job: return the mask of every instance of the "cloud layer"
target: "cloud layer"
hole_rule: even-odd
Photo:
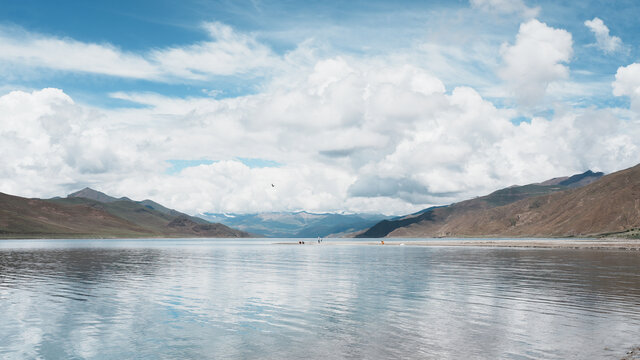
[[[320,60],[301,77],[299,73],[259,94],[218,100],[210,98],[170,99],[158,95],[121,93],[113,95],[146,105],[142,109],[98,110],[79,105],[59,89],[46,89],[29,93],[18,91],[0,97],[0,136],[4,139],[0,186],[3,191],[25,195],[58,195],[88,184],[118,196],[129,196],[137,199],[150,198],[188,212],[247,212],[288,210],[333,211],[380,211],[388,213],[404,213],[432,205],[459,200],[513,184],[541,180],[587,169],[611,171],[636,163],[640,140],[636,122],[622,122],[608,110],[585,110],[556,113],[553,118],[533,118],[530,123],[512,124],[516,111],[498,108],[470,87],[457,87],[448,92],[441,80],[413,65],[385,66],[338,57]],[[221,161],[187,168],[175,174],[166,174],[170,159],[212,159]],[[251,168],[235,158],[242,157],[279,161],[279,167]],[[621,87],[620,94],[631,92],[630,87]]]
[[[75,75],[96,74],[147,83],[178,83],[196,88],[197,96],[178,97],[151,91],[114,91],[109,97],[136,107],[98,108],[84,104],[67,89],[43,88],[4,92],[0,99],[0,191],[25,196],[60,196],[88,185],[111,194],[139,199],[149,198],[186,212],[337,211],[401,214],[478,196],[509,185],[529,183],[592,169],[608,172],[636,164],[640,141],[640,63],[618,67],[612,92],[623,105],[628,97],[631,107],[585,106],[584,97],[592,90],[611,92],[611,80],[585,85],[574,80],[574,37],[568,31],[533,18],[541,12],[519,0],[471,0],[471,7],[511,21],[509,35],[481,43],[462,24],[450,38],[468,38],[459,44],[417,39],[407,48],[387,54],[382,51],[340,52],[311,38],[279,53],[256,36],[217,22],[202,24],[208,39],[199,42],[130,52],[108,43],[93,43],[0,27],[0,71],[19,79],[23,71],[52,71]],[[622,44],[597,17],[584,23],[595,33],[598,47],[608,53],[619,51]],[[201,88],[231,90],[233,85],[219,86],[220,76],[242,76],[251,80],[254,92],[232,96]],[[248,166],[248,159],[267,166]]]
[[[528,7],[522,0],[470,0],[471,6],[488,12],[493,12],[504,15],[510,15],[515,14],[523,16],[525,18],[531,18],[536,17],[539,13],[541,9],[537,7],[533,8]]]
[[[202,28],[208,35],[210,40],[183,46],[177,46],[151,50],[141,54],[124,51],[110,44],[87,43],[67,38],[61,38],[32,33],[23,30],[0,27],[0,61],[18,67],[28,67],[43,68],[61,71],[83,72],[117,77],[167,82],[210,79],[215,76],[251,73],[255,76],[262,69],[272,68],[280,61],[271,50],[248,35],[235,32],[231,27],[217,22],[203,24]]]

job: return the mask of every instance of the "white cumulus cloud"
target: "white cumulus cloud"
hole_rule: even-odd
[[[593,18],[595,19],[585,21],[584,24],[586,26],[593,32],[596,38],[596,46],[601,50],[606,53],[613,53],[619,51],[623,49],[623,45],[622,41],[619,37],[615,36],[611,36],[609,32],[609,28],[605,25],[603,21],[597,17]]]
[[[634,63],[627,66],[618,68],[615,76],[615,80],[612,85],[613,87],[613,94],[616,96],[629,96],[631,103],[631,109],[640,114],[640,63]]]
[[[501,49],[504,65],[499,74],[513,92],[520,103],[526,106],[534,105],[543,98],[549,85],[555,81],[566,79],[569,75],[569,68],[564,64],[569,62],[573,53],[572,46],[572,35],[565,30],[553,28],[537,20],[533,19],[521,25],[514,45],[504,44]]]
[[[137,147],[140,143],[140,138],[130,142],[129,135],[124,134],[120,139],[114,139],[109,125],[102,123],[102,116],[91,109],[75,104],[71,98],[59,89],[48,88],[31,92],[15,91],[0,97],[0,155],[4,159],[0,164],[0,191],[30,196],[52,195],[78,183],[91,183],[96,180],[107,181],[121,177],[134,170],[149,170],[145,160],[138,156]]]

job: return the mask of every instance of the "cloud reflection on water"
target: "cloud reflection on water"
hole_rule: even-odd
[[[519,358],[563,359],[579,355],[618,358],[624,349],[635,345],[640,327],[640,263],[635,252],[513,249],[349,246],[280,246],[261,243],[194,242],[162,241],[102,243],[88,241],[42,249],[22,247],[0,249],[0,313],[6,314],[0,329],[0,354],[4,358],[42,357],[121,358],[139,357],[172,358]]]

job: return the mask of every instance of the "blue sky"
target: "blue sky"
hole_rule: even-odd
[[[213,1],[189,0],[177,3],[170,1],[114,1],[101,3],[81,1],[3,1],[0,24],[8,30],[18,32],[25,31],[46,36],[71,39],[87,43],[110,44],[125,52],[145,52],[153,49],[186,45],[209,40],[209,36],[200,24],[207,22],[221,22],[240,32],[250,33],[276,53],[281,55],[293,50],[303,41],[313,39],[328,53],[379,55],[405,48],[422,39],[442,37],[448,33],[465,38],[462,43],[472,41],[503,42],[510,41],[521,20],[516,17],[477,16],[477,10],[470,9],[468,1],[406,1],[399,3],[384,1],[358,1],[342,2],[320,1]],[[632,62],[639,54],[636,46],[626,46],[626,52],[610,56],[603,55],[593,46],[594,36],[584,25],[585,19],[602,18],[612,34],[624,35],[625,44],[634,44],[640,32],[635,17],[640,11],[640,4],[633,1],[617,1],[614,7],[594,1],[574,3],[564,7],[553,2],[530,2],[526,6],[540,8],[540,20],[553,27],[564,28],[571,32],[575,43],[571,77],[578,81],[610,81],[622,61]],[[252,74],[214,77],[212,81],[165,81],[142,80],[93,74],[40,70],[17,75],[3,74],[13,86],[35,88],[51,86],[64,89],[67,93],[88,103],[111,107],[128,105],[109,98],[107,94],[118,91],[149,91],[174,96],[202,96],[202,89],[210,87],[221,92],[219,96],[235,96],[255,92],[266,78]],[[463,77],[449,82],[451,86],[469,84]],[[609,96],[596,100],[606,103],[617,100]],[[476,62],[478,72],[483,70],[483,65]]]
[[[561,3],[550,1],[496,0],[442,1],[181,1],[114,1],[104,2],[70,1],[0,1],[0,67],[1,153],[14,159],[0,167],[0,191],[27,196],[54,196],[89,184],[118,196],[149,197],[189,212],[326,211],[405,213],[489,192],[516,183],[529,183],[588,169],[611,171],[636,164],[640,73],[637,69],[640,4],[634,1]],[[280,182],[277,194],[267,184]]]

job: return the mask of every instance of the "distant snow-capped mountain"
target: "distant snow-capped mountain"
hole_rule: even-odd
[[[338,236],[367,229],[380,221],[389,217],[378,214],[345,214],[325,213],[317,214],[304,211],[299,212],[276,212],[249,214],[227,214],[205,213],[198,216],[206,220],[219,223],[254,234],[259,234],[269,237],[295,237],[300,238]]]

